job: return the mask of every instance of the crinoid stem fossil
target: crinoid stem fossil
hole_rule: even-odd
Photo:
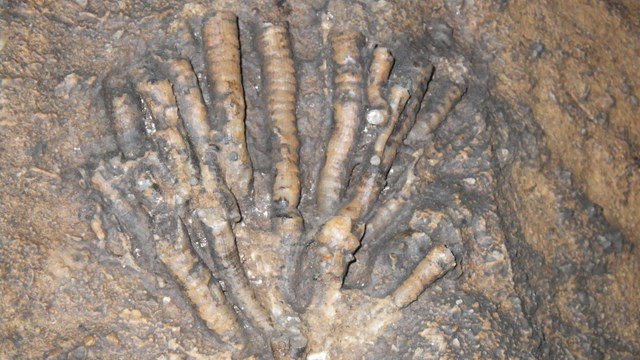
[[[320,213],[325,216],[336,210],[348,177],[347,164],[356,140],[362,111],[363,89],[363,69],[360,48],[363,38],[362,34],[358,32],[344,32],[330,35],[333,52],[334,72],[333,80],[335,88],[333,106],[333,129],[326,150],[326,156],[319,180],[317,194],[317,200]]]
[[[426,136],[438,128],[438,127],[446,118],[463,96],[466,90],[458,85],[451,82],[446,88],[443,96],[432,111],[424,111],[419,113],[414,126],[408,136],[409,140],[412,141],[418,142]]]
[[[246,109],[240,64],[240,46],[239,42],[237,18],[235,14],[223,11],[219,11],[205,20],[202,30],[203,43],[207,75],[214,102],[213,123],[223,129],[218,140],[221,148],[220,165],[226,175],[225,179],[231,191],[241,200],[247,200],[252,188],[253,173],[245,136],[245,123]]]
[[[193,304],[199,316],[210,330],[217,334],[223,342],[233,344],[236,350],[242,348],[242,332],[235,313],[225,297],[217,282],[212,279],[209,269],[202,265],[198,257],[192,250],[188,235],[185,229],[180,224],[174,237],[170,239],[156,238],[156,247],[160,258],[177,281],[184,289],[188,298]]]
[[[272,194],[272,198],[275,216],[284,217],[299,216],[297,207],[300,200],[299,157],[299,144],[296,121],[296,84],[295,71],[286,26],[279,24],[266,23],[262,25],[258,40],[258,47],[262,56],[262,72],[264,76],[264,85],[266,96],[266,105],[275,137],[273,145],[275,152],[275,175]]]
[[[401,319],[403,309],[413,303],[428,286],[456,265],[455,257],[445,245],[435,245],[427,253],[426,245],[407,267],[375,296],[343,285],[356,255],[356,278],[373,282],[378,278],[367,275],[385,244],[384,237],[397,238],[393,224],[403,211],[414,211],[410,198],[415,195],[416,181],[424,179],[413,172],[419,159],[425,159],[423,148],[398,151],[417,121],[429,129],[443,120],[462,94],[451,91],[432,115],[422,115],[421,106],[434,66],[409,69],[411,85],[404,88],[390,75],[395,62],[390,50],[378,45],[371,52],[365,51],[361,32],[336,30],[331,32],[333,126],[327,140],[324,162],[318,176],[315,208],[307,213],[315,218],[304,219],[300,206],[303,184],[297,116],[298,96],[305,81],[298,82],[288,24],[279,20],[259,23],[247,28],[239,28],[237,16],[226,11],[212,12],[204,6],[191,4],[169,26],[168,43],[150,55],[151,60],[127,69],[127,75],[105,82],[105,93],[119,155],[101,163],[93,171],[91,185],[99,193],[110,216],[118,221],[109,231],[122,231],[132,240],[135,261],[142,269],[173,279],[193,306],[193,312],[235,358],[320,359],[361,358],[381,336],[385,328]],[[254,170],[245,138],[245,102],[240,54],[240,30],[252,40],[246,44],[250,75],[245,80],[258,90],[247,97],[247,104],[256,104],[255,96],[261,96],[265,116],[252,117],[249,140],[259,138],[260,147],[250,142],[252,154],[267,162]],[[372,55],[367,72],[363,70],[363,53]],[[254,59],[260,59],[260,74],[253,65]],[[401,169],[403,175],[391,174],[391,167]],[[254,129],[269,129],[254,137]]]
[[[366,91],[369,108],[366,117],[368,124],[381,125],[387,120],[389,111],[389,105],[383,95],[382,88],[389,76],[394,63],[394,59],[391,53],[387,48],[381,47],[376,47],[373,52],[373,58],[369,68],[367,80],[367,87]]]
[[[388,172],[396,156],[398,149],[409,133],[414,126],[417,115],[420,111],[427,88],[435,68],[431,64],[423,68],[416,69],[413,83],[410,90],[411,96],[405,107],[402,117],[396,130],[391,136],[386,145],[381,167],[384,172]]]
[[[194,221],[198,221],[202,227],[202,231],[206,239],[213,265],[208,265],[214,268],[212,270],[223,282],[234,285],[228,288],[227,293],[233,298],[234,302],[247,317],[252,325],[257,327],[263,335],[271,336],[273,329],[273,325],[267,312],[254,293],[245,275],[239,256],[234,233],[228,221],[219,215],[216,206],[208,209],[198,209],[194,211]]]
[[[390,93],[390,105],[391,111],[389,118],[381,128],[371,150],[369,159],[369,163],[365,165],[365,170],[350,202],[345,206],[340,209],[339,214],[348,217],[354,221],[358,221],[367,215],[378,196],[384,185],[386,175],[380,168],[382,158],[384,154],[385,146],[390,135],[395,127],[400,116],[409,97],[408,91],[403,87],[396,85],[391,88]]]
[[[221,206],[220,211],[225,212],[228,219],[237,222],[240,218],[239,210],[235,198],[224,183],[224,179],[214,151],[211,146],[213,132],[207,120],[207,112],[201,92],[191,64],[185,60],[172,60],[165,62],[159,60],[172,80],[178,108],[190,141],[193,145],[200,169],[200,183],[203,190],[200,197],[192,198],[199,204],[194,206],[208,207],[207,202]]]
[[[150,235],[152,226],[150,217],[144,210],[129,203],[122,195],[119,190],[111,185],[111,182],[106,179],[102,171],[96,171],[91,180],[93,185],[102,194],[104,199],[108,202],[110,210],[114,214],[125,231],[130,235],[134,249],[139,249],[140,256],[146,263],[151,264],[155,259],[156,252]]]
[[[408,164],[403,177],[404,181],[399,191],[385,199],[381,203],[371,214],[371,218],[367,221],[365,237],[363,241],[364,247],[368,247],[374,241],[378,239],[395,220],[400,212],[405,209],[413,192],[413,184],[417,181],[417,177],[414,173],[416,164],[422,153],[422,149],[413,154],[414,161]]]
[[[390,296],[393,302],[397,307],[402,308],[417,300],[419,296],[424,290],[429,285],[452,269],[456,264],[455,258],[449,249],[442,245],[435,245],[421,261],[411,274]]]
[[[285,23],[265,23],[260,26],[257,43],[262,59],[262,70],[264,85],[266,106],[273,131],[272,144],[274,150],[275,170],[272,191],[272,209],[274,216],[273,221],[275,230],[280,236],[283,249],[283,283],[281,289],[291,302],[296,296],[290,281],[295,278],[296,267],[302,250],[301,238],[304,226],[302,217],[298,209],[300,198],[299,152],[300,142],[298,138],[296,111],[297,82],[287,26]]]
[[[190,192],[189,184],[196,175],[188,146],[181,132],[182,125],[179,118],[176,100],[169,81],[165,80],[153,82],[142,78],[137,84],[136,89],[142,98],[143,102],[149,110],[156,127],[154,139],[159,150],[171,173],[176,177],[175,181],[171,181],[173,196],[167,198],[171,205],[176,206],[181,205],[189,200]]]
[[[112,123],[114,128],[117,129],[116,134],[116,140],[122,152],[125,159],[134,159],[144,155],[142,125],[139,120],[142,114],[140,109],[132,95],[126,92],[113,97],[111,104],[112,112]]]

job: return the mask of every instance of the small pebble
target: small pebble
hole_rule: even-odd
[[[85,336],[85,339],[84,337],[83,342],[85,347],[89,347],[95,345],[96,341],[96,338],[93,336],[91,335],[87,335],[89,336]]]
[[[530,55],[531,59],[537,59],[541,57],[545,50],[545,46],[543,43],[539,42],[535,42],[531,45],[530,49],[531,53]]]
[[[380,110],[373,110],[368,112],[367,117],[367,121],[369,124],[376,125],[383,124],[384,120],[382,113]]]

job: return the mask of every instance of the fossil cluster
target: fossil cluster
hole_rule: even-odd
[[[426,288],[456,266],[456,258],[446,245],[428,242],[419,230],[394,232],[396,218],[408,205],[425,176],[418,174],[421,162],[427,169],[430,160],[421,141],[439,126],[466,91],[463,84],[449,83],[428,111],[423,103],[435,67],[423,63],[404,71],[412,74],[409,82],[393,82],[394,56],[382,43],[365,46],[365,38],[356,30],[329,31],[327,69],[333,87],[326,92],[332,104],[331,133],[324,147],[315,150],[324,154],[324,161],[312,189],[314,208],[304,212],[299,209],[302,187],[296,101],[300,90],[286,22],[268,21],[253,25],[254,43],[241,45],[256,48],[261,58],[261,85],[267,133],[259,134],[270,144],[271,172],[258,172],[246,134],[246,109],[237,16],[226,11],[200,13],[170,24],[175,46],[153,49],[143,63],[109,75],[103,82],[103,92],[119,152],[114,158],[104,158],[91,172],[91,186],[101,198],[103,223],[115,227],[130,240],[130,252],[137,266],[165,276],[178,284],[203,323],[219,340],[218,344],[235,357],[333,359],[362,355]],[[397,255],[413,255],[396,268],[377,265]],[[409,251],[385,251],[390,246],[410,247]]]

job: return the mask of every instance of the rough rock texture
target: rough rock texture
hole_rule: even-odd
[[[457,266],[430,287],[374,338],[366,339],[347,317],[336,319],[297,308],[312,356],[419,359],[456,358],[589,358],[633,359],[640,357],[640,225],[640,126],[638,118],[640,35],[639,5],[631,0],[507,1],[306,1],[244,2],[112,1],[0,1],[0,191],[0,358],[225,358],[251,356],[269,358],[264,344],[239,350],[211,331],[182,285],[156,260],[147,261],[132,244],[135,240],[92,181],[99,164],[124,153],[112,125],[114,90],[139,83],[130,71],[158,56],[193,51],[175,33],[178,20],[198,18],[201,11],[228,10],[239,17],[244,92],[247,106],[247,139],[257,187],[243,216],[266,230],[271,219],[269,194],[277,158],[273,151],[260,67],[266,62],[256,46],[258,24],[288,22],[298,87],[296,112],[300,137],[301,212],[310,230],[324,224],[316,209],[316,188],[332,126],[334,109],[330,35],[334,32],[358,31],[364,35],[361,52],[367,69],[375,44],[389,48],[396,60],[389,82],[410,88],[416,78],[411,69],[433,65],[435,69],[416,125],[400,149],[374,212],[390,199],[403,199],[395,218],[373,239],[366,233],[345,278],[341,307],[357,321],[366,315],[355,298],[379,299],[397,288],[431,248],[444,245],[454,254]],[[237,229],[239,252],[253,292],[268,295],[282,273],[266,273],[259,265],[288,254],[270,230],[254,238]],[[247,309],[234,308],[245,330],[243,344],[254,335]],[[334,354],[342,330],[355,335],[347,347],[354,352]],[[323,353],[313,330],[320,334],[332,330]],[[128,200],[136,199],[135,186],[121,185]],[[204,65],[193,60],[195,72],[203,82]],[[313,272],[314,258],[302,264],[304,272]],[[408,193],[402,188],[408,177],[413,181]],[[301,283],[315,289],[314,277]],[[363,171],[355,167],[354,179]]]

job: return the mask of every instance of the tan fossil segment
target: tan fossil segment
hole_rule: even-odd
[[[363,67],[360,49],[363,38],[359,32],[332,33],[331,39],[334,67],[333,82],[335,88],[333,98],[333,129],[326,150],[326,157],[318,183],[317,200],[320,213],[326,217],[339,203],[341,192],[347,182],[348,174],[346,166],[354,146],[360,124],[363,107]]]
[[[112,125],[116,133],[116,140],[119,146],[122,150],[123,156],[127,159],[133,159],[141,156],[144,152],[141,146],[143,136],[141,126],[137,120],[141,117],[141,113],[135,101],[130,95],[125,93],[121,95],[113,97],[111,102],[112,110]]]
[[[202,29],[202,38],[208,82],[214,98],[213,115],[215,125],[221,126],[220,139],[216,139],[221,148],[220,165],[224,171],[227,184],[237,197],[244,199],[249,195],[253,179],[253,175],[245,137],[245,122],[246,110],[240,65],[240,48],[236,15],[222,11],[216,13],[204,21]]]
[[[367,80],[367,87],[366,91],[369,110],[366,117],[369,124],[380,125],[386,121],[389,111],[389,105],[383,95],[382,88],[389,76],[394,62],[394,58],[388,49],[381,47],[377,47],[373,52],[372,59]]]
[[[431,132],[446,116],[464,92],[453,88],[433,115],[419,113],[434,67],[429,64],[413,69],[415,75],[407,88],[388,79],[395,61],[390,50],[376,45],[368,62],[363,37],[358,31],[333,32],[330,37],[332,58],[333,100],[332,130],[324,150],[325,158],[317,185],[318,221],[306,221],[298,207],[301,199],[300,148],[296,109],[298,86],[287,24],[282,22],[265,22],[254,27],[254,44],[260,56],[264,113],[271,134],[272,168],[267,216],[271,226],[264,227],[245,210],[264,201],[254,189],[254,169],[248,152],[244,121],[246,114],[237,19],[231,12],[201,14],[199,37],[184,33],[190,27],[181,25],[177,52],[150,55],[148,66],[135,68],[123,76],[129,83],[105,92],[111,104],[112,126],[121,154],[100,164],[93,172],[92,185],[122,229],[131,239],[139,265],[170,276],[179,285],[204,324],[235,357],[337,359],[346,354],[362,355],[427,287],[457,265],[453,253],[443,245],[434,245],[401,284],[386,296],[375,298],[356,288],[344,288],[345,276],[355,256],[366,264],[369,246],[392,222],[414,192],[416,162],[424,156],[421,149],[413,152],[403,176],[395,180],[396,192],[380,198],[401,145],[417,124]],[[366,269],[361,266],[353,269],[355,281],[367,281]],[[203,75],[194,63],[199,55],[204,59]],[[347,167],[354,164],[353,158],[358,158],[357,170],[349,174]],[[253,245],[241,251],[238,243]]]

